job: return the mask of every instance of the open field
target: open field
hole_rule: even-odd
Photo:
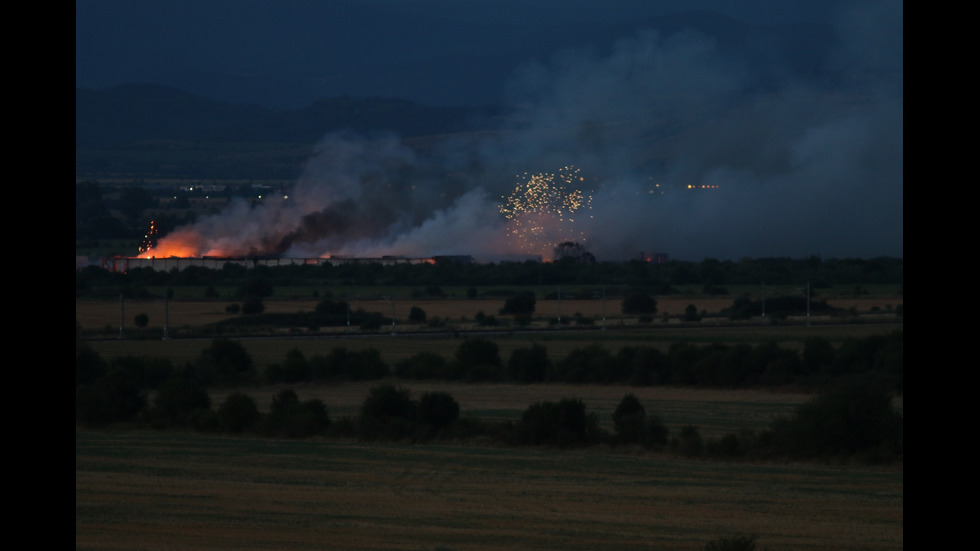
[[[118,332],[120,321],[127,327],[132,327],[134,315],[141,313],[148,314],[151,327],[162,327],[167,319],[170,328],[197,327],[218,322],[235,316],[224,309],[236,300],[172,300],[165,304],[161,299],[150,300],[127,300],[123,306],[116,300],[76,300],[76,320],[83,330],[94,331],[105,329]],[[423,309],[429,318],[437,317],[448,320],[457,325],[465,325],[464,320],[473,320],[478,312],[496,316],[504,303],[504,299],[395,299],[394,304],[381,300],[349,300],[352,310],[363,309],[370,312],[379,312],[388,317],[394,317],[398,325],[408,328],[408,314],[413,305]],[[609,326],[626,323],[635,323],[637,317],[621,315],[619,302],[612,300],[537,300],[535,316],[543,319],[560,317],[571,319],[578,313],[593,320],[599,326],[604,318]],[[658,297],[658,320],[665,314],[676,316],[681,315],[689,304],[694,304],[699,311],[716,314],[732,305],[733,298],[685,297]],[[833,307],[854,310],[866,314],[877,308],[885,318],[896,318],[888,312],[903,302],[901,297],[877,297],[864,298],[846,297],[826,300]],[[266,312],[274,313],[312,312],[317,304],[317,300],[295,299],[284,300],[266,299]]]
[[[305,549],[482,551],[503,549],[608,550],[654,549],[699,550],[709,540],[738,532],[757,533],[760,548],[778,550],[887,550],[903,548],[903,472],[899,470],[803,465],[772,465],[693,461],[650,454],[585,450],[569,452],[434,445],[418,446],[327,441],[286,441],[161,432],[76,432],[76,549],[210,550],[215,549],[264,550]]]
[[[324,439],[297,441],[153,431],[89,431],[76,429],[76,549],[208,550],[325,549],[430,551],[510,549],[650,549],[699,550],[711,539],[740,532],[757,534],[760,550],[880,550],[903,549],[903,466],[877,468],[689,460],[635,449],[539,450],[471,444],[407,445]],[[790,413],[809,395],[765,390],[706,390],[686,388],[444,382],[391,380],[417,397],[425,391],[446,391],[460,403],[461,415],[489,420],[517,420],[532,402],[578,397],[609,431],[613,410],[625,394],[632,393],[675,434],[684,424],[696,425],[705,439],[768,426],[773,417]],[[557,331],[524,333],[504,331],[484,335],[498,344],[502,359],[535,341],[546,346],[553,361],[593,342],[615,351],[623,346],[650,345],[665,349],[674,342],[800,345],[807,337],[822,336],[833,342],[902,329],[893,314],[876,323],[830,324],[658,325],[640,329],[610,315],[608,331],[571,326]],[[389,366],[424,350],[451,357],[461,341],[450,333],[411,336],[401,320],[394,336],[386,329],[371,336],[290,334],[239,339],[260,370],[297,348],[308,357],[327,354],[339,345],[356,350],[375,347]],[[167,358],[177,365],[195,361],[212,338],[117,339],[120,309],[114,301],[76,301],[76,321],[88,331],[108,327],[107,339],[88,342],[105,359],[127,356]],[[322,399],[332,419],[356,415],[370,388],[384,381],[293,386],[301,400]],[[394,305],[404,318],[412,304],[424,308],[430,317],[471,318],[479,310],[495,315],[503,300],[404,301]],[[204,325],[226,316],[224,302],[170,301],[170,327]],[[280,387],[209,390],[214,405],[237,389],[254,396],[264,410]],[[144,311],[155,326],[163,316],[162,301],[126,302],[125,321]],[[604,312],[602,301],[570,301],[561,305],[562,313],[596,316]],[[269,300],[266,310],[292,312],[315,307],[316,301]],[[902,303],[888,298],[853,305],[863,312]],[[692,300],[658,301],[661,311],[680,311]],[[353,306],[390,313],[391,306],[374,301]],[[559,307],[556,301],[538,301],[538,315]],[[728,298],[697,306],[709,310],[731,305]]]

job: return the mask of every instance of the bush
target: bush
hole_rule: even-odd
[[[858,381],[832,389],[799,406],[792,417],[776,419],[772,426],[772,436],[775,452],[786,456],[810,459],[855,458],[871,463],[886,462],[900,458],[903,453],[903,416],[893,408],[891,395],[882,388],[872,383]]]
[[[247,315],[257,315],[263,313],[265,308],[261,298],[259,297],[248,297],[243,301],[241,309],[242,314]]]
[[[296,393],[291,389],[283,389],[274,396],[270,407],[269,420],[269,432],[274,435],[290,438],[304,438],[324,433],[330,424],[327,408],[321,400],[315,399],[300,402]]]
[[[267,276],[263,274],[253,274],[249,276],[238,290],[237,293],[239,297],[248,298],[264,298],[273,295],[273,287],[272,280]]]
[[[359,422],[359,433],[362,438],[369,440],[379,439],[390,440],[398,440],[408,437],[414,430],[414,424],[416,419],[417,405],[411,398],[409,390],[388,384],[384,384],[371,389],[368,396],[362,404]]]
[[[687,457],[697,457],[701,456],[704,450],[704,446],[702,437],[697,427],[692,425],[685,425],[681,430],[678,436],[672,443],[677,452]]]
[[[144,313],[139,313],[134,318],[134,323],[136,327],[141,328],[146,328],[149,323],[149,319],[148,315]]]
[[[641,439],[646,419],[646,414],[645,409],[637,398],[632,394],[626,394],[621,400],[614,411],[613,416],[613,421],[618,443],[636,443]]]
[[[598,441],[601,436],[596,415],[586,413],[586,405],[579,399],[566,398],[556,402],[546,401],[533,404],[526,409],[517,430],[519,443],[534,445],[547,445],[563,448],[581,446]]]
[[[622,300],[621,307],[623,314],[642,314],[651,315],[657,313],[657,301],[644,291],[640,290],[634,290],[627,293]]]
[[[529,291],[524,291],[506,300],[504,305],[499,312],[503,315],[526,315],[534,313],[536,305],[536,298],[533,292]]]
[[[255,427],[259,421],[261,417],[256,400],[252,397],[239,392],[229,394],[218,410],[218,423],[220,431],[231,433],[242,433]]]
[[[535,343],[529,348],[521,348],[513,350],[507,364],[508,375],[513,380],[528,383],[545,381],[551,368],[551,362],[548,356],[546,346]]]
[[[196,366],[199,376],[205,384],[240,384],[249,382],[255,377],[255,365],[241,342],[221,338],[213,340],[209,348],[203,350]]]
[[[211,406],[211,401],[206,389],[202,383],[195,379],[183,377],[174,377],[163,384],[154,398],[152,416],[155,421],[165,426],[185,427],[194,425],[196,420],[202,412],[209,411]]]
[[[701,317],[698,312],[696,306],[690,303],[685,309],[685,311],[681,319],[686,322],[697,322],[701,321]]]
[[[442,356],[433,352],[424,351],[398,362],[395,367],[395,373],[398,378],[409,379],[441,379],[445,380],[452,379],[453,375],[449,366],[449,362]]]
[[[502,361],[499,354],[499,348],[495,342],[480,338],[464,339],[455,353],[455,372],[460,376],[470,380],[497,380],[502,378]]]
[[[76,421],[84,425],[97,427],[119,422],[129,421],[136,417],[146,405],[146,398],[136,382],[129,374],[119,369],[112,369],[94,383],[76,386]]]
[[[310,363],[298,349],[294,348],[287,352],[285,361],[281,364],[273,364],[267,367],[266,372],[266,377],[270,383],[286,383],[307,382],[312,379],[312,371]]]
[[[751,535],[738,534],[730,537],[720,537],[707,543],[704,547],[704,551],[754,551],[756,548],[756,536]]]
[[[433,391],[422,394],[417,406],[417,420],[422,429],[428,434],[435,434],[451,426],[459,417],[460,407],[457,401],[447,392]]]
[[[425,311],[423,309],[416,306],[411,306],[408,320],[413,323],[417,323],[421,324],[426,322],[427,318]]]

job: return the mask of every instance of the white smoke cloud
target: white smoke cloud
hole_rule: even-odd
[[[484,255],[517,252],[518,246],[507,242],[498,204],[512,186],[514,174],[556,170],[571,164],[582,169],[594,191],[587,245],[599,260],[616,260],[658,250],[685,259],[820,255],[833,256],[903,255],[903,180],[902,7],[900,2],[856,2],[841,13],[835,43],[813,75],[784,74],[781,79],[760,81],[750,65],[706,36],[693,32],[667,34],[647,30],[617,42],[606,52],[590,49],[561,52],[550,61],[523,66],[507,90],[515,109],[500,132],[485,140],[444,143],[442,148],[424,158],[393,137],[326,136],[287,201],[268,202],[253,208],[241,202],[174,234],[200,234],[200,250],[314,256],[337,254],[354,256],[463,254]]]

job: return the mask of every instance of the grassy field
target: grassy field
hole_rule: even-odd
[[[76,432],[76,549],[210,550],[217,549],[260,550],[307,549],[476,551],[505,549],[566,550],[700,550],[707,541],[738,532],[756,533],[760,547],[771,550],[887,550],[903,548],[903,474],[901,470],[694,461],[642,453],[613,453],[603,449],[566,452],[436,445],[417,446],[326,441],[286,441],[159,432]]]

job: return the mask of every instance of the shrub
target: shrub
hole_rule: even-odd
[[[536,303],[536,298],[533,292],[529,291],[524,291],[506,300],[504,305],[499,312],[503,315],[510,315],[531,314],[535,311]]]
[[[651,315],[657,313],[657,301],[644,291],[640,290],[633,290],[624,295],[621,305],[622,312],[625,314],[644,314]]]
[[[220,431],[231,433],[242,433],[255,427],[261,416],[255,399],[240,392],[236,392],[227,396],[218,409],[218,422]]]
[[[248,276],[242,286],[238,289],[237,293],[239,297],[247,298],[251,297],[260,298],[271,296],[273,293],[273,287],[272,280],[267,276],[263,274],[253,274]]]
[[[330,423],[327,408],[321,400],[313,399],[301,402],[293,389],[283,389],[274,396],[270,407],[269,420],[269,430],[272,434],[289,438],[302,438],[321,434],[329,427]]]
[[[134,318],[134,323],[136,327],[141,328],[146,328],[149,323],[149,319],[148,315],[144,313],[139,313]]]
[[[704,551],[754,551],[756,548],[756,536],[752,535],[737,534],[729,537],[720,537],[705,544]]]
[[[154,398],[152,416],[155,421],[164,425],[181,427],[192,426],[201,412],[210,410],[211,401],[206,389],[200,381],[185,377],[174,377],[163,384]]]
[[[502,378],[502,361],[499,354],[499,348],[495,342],[480,338],[464,339],[455,352],[455,371],[458,375],[471,380],[496,380]]]
[[[359,351],[352,351],[344,347],[335,347],[326,357],[316,356],[310,360],[311,377],[316,381],[337,380],[376,380],[390,375],[388,367],[381,357],[378,349],[370,348]]]
[[[426,322],[427,318],[425,311],[423,309],[413,305],[410,309],[409,317],[409,321],[420,324]]]
[[[293,348],[287,352],[285,361],[281,364],[273,364],[267,367],[266,372],[266,378],[272,383],[287,383],[306,382],[311,380],[312,376],[312,372],[310,364],[299,349]]]
[[[641,439],[641,443],[644,447],[651,448],[659,448],[668,444],[669,434],[669,430],[659,417],[655,415],[647,415]]]
[[[247,315],[257,315],[263,313],[265,308],[261,298],[259,297],[248,297],[243,301],[241,309],[242,314]]]
[[[437,433],[453,424],[459,417],[460,405],[448,392],[434,391],[425,393],[420,397],[417,407],[417,421],[426,432]]]
[[[585,347],[572,350],[567,356],[556,363],[556,378],[564,382],[577,383],[600,382],[605,383],[623,380],[627,379],[622,370],[622,365],[602,344],[592,344]]]
[[[120,369],[112,369],[94,383],[76,386],[76,421],[84,425],[93,426],[104,426],[112,423],[128,421],[136,417],[146,405],[146,397],[131,376]]]
[[[903,454],[903,416],[893,408],[891,395],[879,386],[866,382],[858,381],[832,389],[799,406],[792,417],[776,419],[772,426],[772,438],[776,453],[798,458],[821,458],[825,459],[853,457],[872,463],[894,460]]]
[[[395,367],[395,373],[397,377],[407,379],[442,379],[447,380],[452,378],[452,372],[449,368],[449,362],[442,356],[433,352],[423,351],[398,362]]]
[[[207,384],[239,384],[247,382],[254,378],[255,368],[253,361],[241,342],[220,338],[213,340],[210,346],[203,350],[197,364],[198,375]]]
[[[546,401],[533,404],[525,410],[518,428],[518,438],[520,443],[535,445],[548,445],[562,448],[580,446],[597,441],[601,435],[596,416],[587,413],[585,404],[579,399],[566,398],[556,402]]]
[[[641,439],[646,419],[646,414],[645,409],[637,398],[632,394],[627,394],[621,400],[614,411],[613,416],[613,422],[618,442],[623,443],[633,443],[637,442]]]
[[[416,417],[417,405],[411,398],[409,390],[384,383],[371,389],[368,396],[362,404],[359,422],[360,429],[359,433],[362,438],[370,440],[376,439],[395,440],[407,437],[413,430]]]
[[[699,314],[695,305],[689,304],[685,309],[685,311],[681,319],[686,322],[698,322],[701,320],[701,316]]]
[[[535,343],[529,348],[521,348],[513,350],[507,364],[508,375],[513,380],[528,383],[545,381],[551,368],[551,362],[548,356],[546,346]]]
[[[692,425],[685,425],[681,430],[678,436],[673,443],[674,448],[681,454],[688,457],[697,457],[702,455],[704,448],[703,439],[697,427]]]

